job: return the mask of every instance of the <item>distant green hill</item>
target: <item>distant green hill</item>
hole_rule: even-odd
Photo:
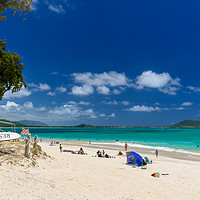
[[[81,124],[76,126],[74,127],[94,127],[94,126],[86,124]]]
[[[2,119],[0,119],[0,121],[9,122],[15,124],[16,127],[25,127],[25,125],[18,122],[13,122],[8,120]],[[0,127],[11,127],[11,125],[2,123],[0,123]]]
[[[188,128],[200,128],[200,121],[187,120],[183,120],[185,121],[182,121],[170,127]]]
[[[45,126],[43,127],[47,126],[48,126],[48,125],[39,121],[23,120],[22,120],[18,122],[27,126]]]

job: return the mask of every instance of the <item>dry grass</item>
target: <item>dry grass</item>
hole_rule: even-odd
[[[33,148],[33,143],[30,143],[29,148],[30,152],[28,157],[25,157],[25,142],[15,141],[16,142],[10,141],[1,141],[0,144],[0,165],[4,163],[10,164],[13,165],[26,166],[28,167],[33,166],[33,167],[37,166],[37,162],[38,158],[46,159],[46,158],[50,157],[43,151],[39,145],[36,145],[36,148]]]

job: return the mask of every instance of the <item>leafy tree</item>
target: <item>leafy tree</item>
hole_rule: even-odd
[[[4,40],[0,40],[0,100],[2,100],[2,98],[5,92],[9,90],[12,90],[12,92],[16,92],[20,90],[22,86],[26,87],[26,85],[23,79],[24,79],[24,75],[23,77],[22,72],[24,66],[21,62],[22,59],[18,54],[9,52],[6,48],[6,43]]]
[[[12,9],[14,12],[14,16],[15,14],[15,13],[19,11],[19,12],[23,13],[22,12],[28,13],[31,9],[31,6],[32,0],[0,0],[0,19],[2,20],[6,19],[5,12],[8,9]]]
[[[0,40],[0,100],[2,100],[3,96],[4,95],[6,91],[11,90],[12,92],[16,92],[20,90],[23,86],[25,87],[27,86],[24,81],[24,76],[22,75],[22,71],[24,66],[21,62],[22,58],[17,54],[16,53],[12,53],[6,49],[6,44],[5,40]],[[5,20],[6,18],[5,13],[7,9],[12,9],[14,12],[14,16],[16,12],[27,13],[31,10],[31,6],[32,0],[0,0],[0,20]]]

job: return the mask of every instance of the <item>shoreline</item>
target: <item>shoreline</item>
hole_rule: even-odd
[[[55,139],[52,141],[55,141],[61,143],[62,143],[62,145],[70,146],[79,147],[84,147],[94,149],[97,151],[100,149],[103,150],[115,150],[125,152],[123,146],[110,145],[110,142],[107,146],[104,142],[104,144],[98,144],[98,142],[93,143],[89,144],[89,141],[81,140],[80,141],[74,140],[67,140]],[[177,152],[172,151],[172,152],[167,151],[159,150],[159,156],[178,159],[182,160],[195,161],[200,162],[200,156],[198,155],[194,155]],[[149,156],[155,157],[155,153],[154,155],[155,150],[143,147],[145,148],[139,148],[129,147],[128,145],[128,150],[126,151],[134,151],[140,154],[145,154]],[[43,139],[43,142],[46,143],[50,144],[52,140],[53,139]],[[40,145],[40,142],[39,143]]]

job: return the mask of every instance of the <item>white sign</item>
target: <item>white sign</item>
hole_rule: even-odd
[[[0,141],[10,140],[19,138],[21,136],[17,133],[11,132],[0,132]]]

